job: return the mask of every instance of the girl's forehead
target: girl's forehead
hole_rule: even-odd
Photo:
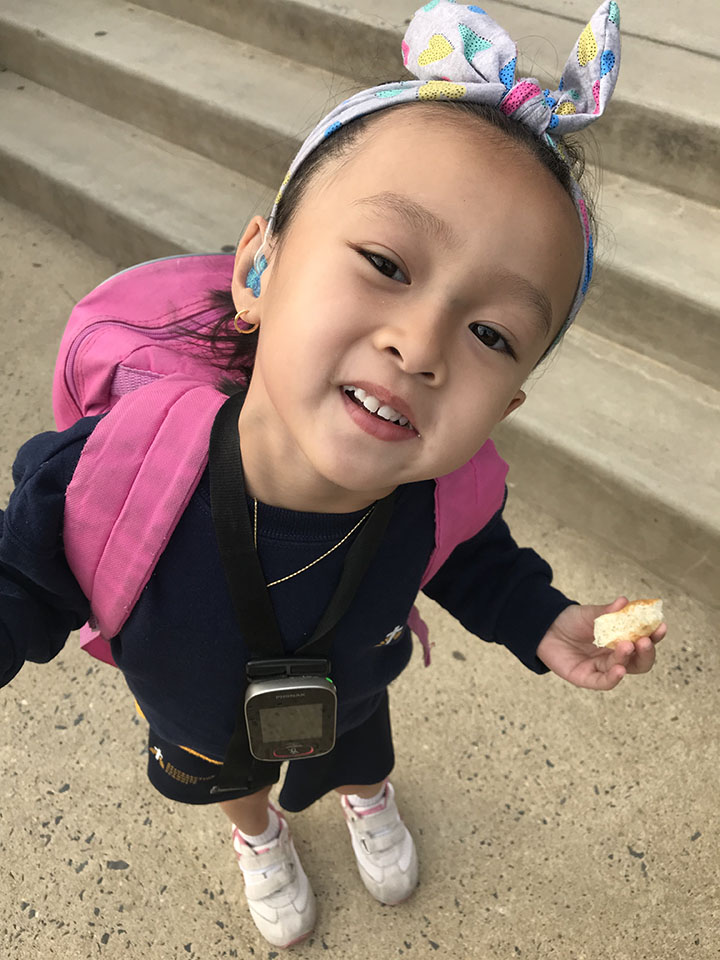
[[[377,210],[378,206],[365,202],[370,198],[392,195],[392,203],[385,204],[387,213],[400,212],[401,199],[407,197],[409,207],[423,206],[437,219],[457,225],[458,231],[480,229],[483,221],[492,222],[510,217],[518,228],[538,222],[545,222],[548,235],[557,236],[558,231],[567,231],[570,248],[578,246],[582,257],[583,241],[578,216],[572,199],[550,171],[522,145],[515,142],[480,119],[470,118],[464,123],[444,112],[414,107],[398,109],[375,121],[352,147],[352,152],[337,162],[326,180],[321,172],[318,178],[320,186],[334,212],[352,214]],[[426,218],[425,226],[430,225],[432,218]],[[416,226],[423,227],[416,216]]]

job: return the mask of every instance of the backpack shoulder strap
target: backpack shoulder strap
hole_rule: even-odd
[[[421,587],[429,581],[447,559],[456,546],[478,533],[502,506],[508,465],[499,455],[492,440],[488,440],[472,459],[455,471],[436,480],[435,499],[435,546],[422,580]]]
[[[89,600],[100,635],[108,639],[117,635],[133,608],[178,521],[188,503],[207,464],[210,432],[216,413],[227,398],[211,386],[174,374],[124,395],[109,414],[100,421],[86,443],[65,497],[64,544],[68,563]]]
[[[481,531],[502,506],[508,465],[499,455],[492,440],[488,440],[470,461],[455,471],[437,479],[435,489],[435,545],[421,582],[421,589],[428,583],[457,546]],[[429,666],[431,645],[427,626],[414,605],[407,623],[423,645],[425,666]]]

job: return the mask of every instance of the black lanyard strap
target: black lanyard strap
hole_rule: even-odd
[[[339,583],[311,638],[296,652],[306,656],[329,656],[336,625],[349,607],[385,532],[392,513],[395,495],[394,492],[376,503],[370,515],[362,527],[344,561],[342,574]]]
[[[238,432],[238,419],[245,397],[245,392],[230,396],[217,413],[211,432],[209,454],[211,509],[221,560],[238,622],[247,636],[253,653],[259,641],[259,650],[268,657],[284,655],[283,641],[273,610],[256,550],[247,506]]]
[[[210,482],[212,514],[221,558],[236,616],[253,657],[267,658],[287,656],[273,609],[256,549],[247,506],[238,430],[238,417],[244,401],[244,394],[236,394],[228,399],[217,414],[211,433],[210,448]],[[295,652],[314,657],[329,657],[333,630],[349,607],[381,541],[391,517],[395,496],[394,492],[375,504],[346,556],[338,585],[310,640]]]

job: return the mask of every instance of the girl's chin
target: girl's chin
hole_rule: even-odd
[[[317,465],[318,478],[321,485],[325,485],[330,498],[335,490],[339,496],[358,503],[357,510],[365,503],[370,503],[388,494],[402,483],[409,482],[409,478],[395,471],[387,470],[370,471],[366,461],[353,468],[353,457],[346,457],[339,461],[319,463]],[[346,512],[356,508],[348,507]]]

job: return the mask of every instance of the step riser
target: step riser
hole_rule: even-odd
[[[317,67],[353,77],[363,86],[407,77],[401,65],[399,51],[402,34],[395,29],[383,28],[342,13],[282,0],[244,0],[238,7],[224,0],[140,0],[141,5]],[[642,105],[616,98],[602,123],[602,133],[597,136],[602,152],[602,163],[610,169],[703,202],[720,206],[720,179],[717,175],[717,158],[720,154],[720,130],[709,125],[702,127],[680,116],[652,111]],[[408,17],[416,6],[409,4]]]
[[[713,206],[720,206],[720,177],[718,173],[718,158],[720,154],[720,129],[711,125],[702,125],[680,116],[669,116],[646,108],[638,109],[627,103],[615,100],[611,105],[596,132],[596,141],[599,145],[600,165],[627,176]],[[591,157],[597,152],[592,145],[588,152]]]
[[[193,151],[259,182],[275,187],[281,183],[297,147],[293,138],[256,124],[236,113],[229,117],[220,104],[204,100],[194,100],[143,75],[120,69],[113,64],[58,44],[48,37],[4,23],[0,33],[0,60],[11,70],[64,95]]]
[[[141,224],[124,216],[117,210],[100,203],[81,188],[64,180],[56,180],[15,156],[0,149],[0,193],[14,203],[36,213],[120,265],[127,266],[153,258],[188,252],[186,246],[158,230],[158,223]]]
[[[700,527],[691,520],[670,510],[662,502],[653,502],[618,482],[616,477],[587,470],[582,463],[529,432],[519,423],[510,419],[495,429],[494,438],[501,454],[512,465],[508,477],[512,497],[517,496],[563,519],[564,523],[604,542],[629,558],[638,559],[656,575],[682,587],[688,594],[716,607],[720,607],[720,537],[717,530]]]
[[[696,302],[670,293],[619,271],[598,266],[594,282],[597,288],[591,290],[587,304],[578,319],[579,324],[594,333],[667,365],[716,389],[720,389],[720,315]]]

